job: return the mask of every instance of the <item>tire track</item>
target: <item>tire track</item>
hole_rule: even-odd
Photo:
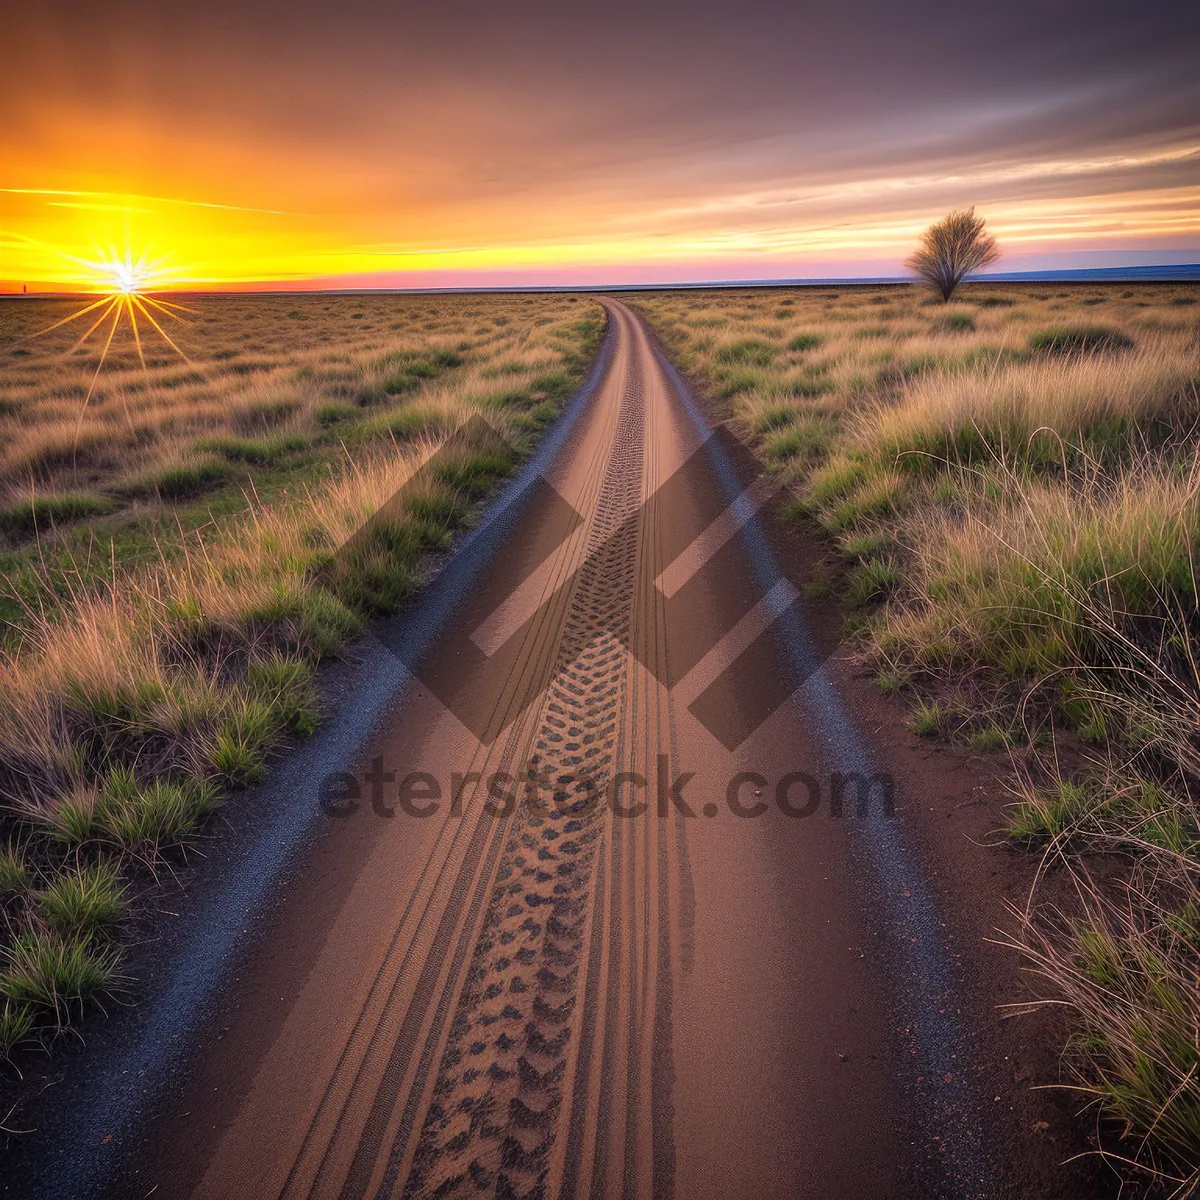
[[[471,920],[486,896],[497,853],[506,833],[507,819],[482,816],[482,797],[476,792],[467,797],[464,820],[447,824],[440,833],[438,847],[402,917],[333,1079],[329,1082],[281,1193],[288,1196],[319,1194],[365,1195],[399,1097],[421,1095],[417,1077],[438,1027],[430,1027],[430,1011],[435,1002],[444,1007],[457,985],[456,964],[460,966],[473,931]],[[541,622],[527,629],[520,673],[497,698],[489,736],[499,736],[552,664],[571,589],[562,587],[578,565],[564,552],[547,579],[542,601],[559,596],[558,608],[546,605]],[[464,773],[506,770],[529,753],[528,711],[524,720],[518,717],[508,736],[480,747]],[[582,493],[585,502],[598,493],[602,480],[602,459],[588,471]],[[622,373],[628,349],[619,347],[609,374]]]
[[[555,672],[536,726],[530,763],[538,776],[513,824],[437,1076],[431,1103],[403,1193],[409,1197],[491,1194],[513,1196],[544,1195],[554,1146],[559,1136],[567,1076],[579,1038],[580,994],[586,990],[586,951],[597,884],[598,849],[608,821],[604,802],[620,751],[622,718],[631,660],[619,634],[634,622],[645,454],[645,410],[640,373],[632,362],[625,383],[613,446],[586,545],[586,555],[562,635]]]
[[[398,1096],[411,1084],[411,1062],[428,1035],[428,1016],[435,994],[443,1006],[456,981],[455,969],[466,955],[462,940],[470,938],[473,917],[479,911],[507,822],[503,819],[480,819],[475,802],[467,810],[476,812],[476,821],[464,820],[455,827],[442,856],[421,882],[398,928],[352,1040],[363,1044],[348,1047],[342,1063],[350,1082],[331,1081],[323,1107],[331,1111],[317,1114],[284,1194],[365,1194],[373,1158],[385,1135],[387,1120]],[[531,648],[522,674],[498,701],[492,728],[502,728],[511,711],[519,709],[522,689],[537,685],[539,666],[547,654],[545,647],[556,623],[551,611],[540,628],[530,631]],[[485,753],[468,763],[468,770],[505,769],[518,761],[525,742],[519,722],[498,755]],[[301,1169],[304,1157],[321,1154],[316,1175]],[[414,991],[402,985],[413,971],[421,971]],[[338,1174],[346,1170],[347,1154],[353,1157],[345,1184],[337,1186]],[[342,1103],[331,1130],[332,1107],[340,1096]],[[568,575],[570,563],[563,563],[560,572]],[[377,1069],[380,1062],[388,1063],[381,1075]],[[557,579],[546,586],[551,595]],[[469,919],[459,920],[465,909]]]

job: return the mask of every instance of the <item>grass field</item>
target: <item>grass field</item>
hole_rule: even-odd
[[[635,298],[685,371],[716,401],[793,495],[784,519],[814,521],[828,540],[852,633],[874,663],[880,688],[910,695],[914,733],[1013,756],[1013,803],[996,816],[1011,843],[1038,851],[1037,872],[1069,872],[1079,901],[1067,912],[1054,909],[1033,893],[1028,909],[1013,913],[1012,939],[1041,981],[1040,998],[1070,1011],[1074,1031],[1065,1056],[1076,1083],[1108,1117],[1110,1153],[1183,1195],[1200,1186],[1200,840],[1196,804],[1200,779],[1200,627],[1196,575],[1200,536],[1200,287],[1193,285],[967,285],[948,306],[911,286],[669,292]]]
[[[100,342],[73,348],[84,323],[35,336],[80,306],[73,301],[17,300],[0,303],[0,609],[4,635],[0,690],[0,1059],[67,1026],[97,992],[123,988],[121,944],[133,901],[160,861],[181,853],[229,790],[261,778],[273,746],[314,729],[320,715],[313,668],[378,615],[396,610],[418,590],[430,562],[555,416],[594,358],[603,324],[599,304],[576,296],[322,296],[189,299],[186,323],[163,323],[186,359],[145,329],[140,352],[128,330],[117,336],[97,377]],[[434,475],[394,513],[378,511],[454,431],[479,416],[508,446],[440,454]],[[328,570],[339,547],[371,517],[370,533]]]

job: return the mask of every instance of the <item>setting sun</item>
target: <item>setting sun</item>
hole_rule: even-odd
[[[134,294],[142,290],[140,277],[136,269],[127,263],[117,263],[107,264],[116,285],[116,290],[126,294]]]
[[[84,277],[81,290],[100,293],[99,298],[29,336],[35,338],[61,328],[92,314],[97,314],[68,352],[80,351],[97,332],[100,342],[99,358],[82,401],[80,416],[81,423],[114,340],[124,321],[127,325],[141,366],[146,369],[143,341],[143,328],[151,329],[186,363],[188,357],[164,329],[158,318],[183,319],[181,314],[192,311],[181,305],[145,294],[150,287],[162,287],[169,277],[163,269],[164,258],[151,262],[146,251],[135,261],[128,250],[123,258],[112,250],[98,260],[77,259],[58,250],[59,256],[87,269],[93,278]]]

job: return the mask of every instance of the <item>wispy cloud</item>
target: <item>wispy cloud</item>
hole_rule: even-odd
[[[112,204],[83,201],[46,201],[47,205],[51,207],[90,211],[113,212],[148,215],[152,210],[146,208],[120,204]]]
[[[124,192],[2,187],[0,193],[33,196],[61,196],[81,198],[79,203],[70,204],[62,201],[47,201],[53,205],[63,207],[108,207],[97,203],[86,204],[82,201],[93,198],[98,201],[106,199],[135,200],[158,204],[224,211],[295,217],[303,214],[291,211],[176,198]],[[147,211],[142,208],[132,211]]]
[[[945,192],[971,186],[981,189],[996,185],[1048,179],[1119,173],[1138,173],[1157,166],[1184,166],[1194,163],[1200,166],[1200,145],[1189,145],[1168,150],[1136,154],[1125,154],[1073,160],[1031,161],[1012,163],[985,163],[958,171],[932,172],[906,176],[851,180],[834,184],[711,197],[695,204],[659,209],[656,215],[666,218],[684,217],[776,208],[828,205],[926,192]]]

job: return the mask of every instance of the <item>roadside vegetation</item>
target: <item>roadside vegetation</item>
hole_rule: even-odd
[[[678,292],[640,296],[638,302],[683,367],[715,398],[793,496],[782,514],[816,521],[839,561],[852,632],[874,664],[881,690],[910,694],[914,732],[1013,757],[1015,802],[997,816],[1010,843],[1036,853],[1036,878],[1066,877],[1072,904],[1052,906],[1038,887],[1013,919],[1012,940],[1040,980],[1040,1001],[1070,1013],[1071,1033],[1064,1060],[1071,1084],[1099,1109],[1109,1161],[1174,1196],[1200,1193],[1200,676],[1197,556],[1200,549],[1200,287],[1193,285],[968,285],[949,304],[909,286]]]
[[[596,302],[574,297],[321,296],[194,299],[188,325],[169,329],[189,360],[148,339],[144,370],[133,342],[114,344],[86,407],[82,404],[98,362],[95,349],[73,352],[71,328],[33,337],[72,310],[68,301],[0,302],[0,628],[0,1061],[75,1022],[89,999],[132,985],[122,974],[122,940],[158,871],[187,851],[231,790],[259,780],[283,740],[312,733],[321,717],[315,667],[363,630],[367,619],[396,611],[419,589],[432,561],[553,419],[594,358],[604,319]],[[512,451],[464,446],[440,457],[432,477],[385,521],[378,510],[456,430],[481,416]],[[371,517],[371,535],[329,570],[338,549]]]

